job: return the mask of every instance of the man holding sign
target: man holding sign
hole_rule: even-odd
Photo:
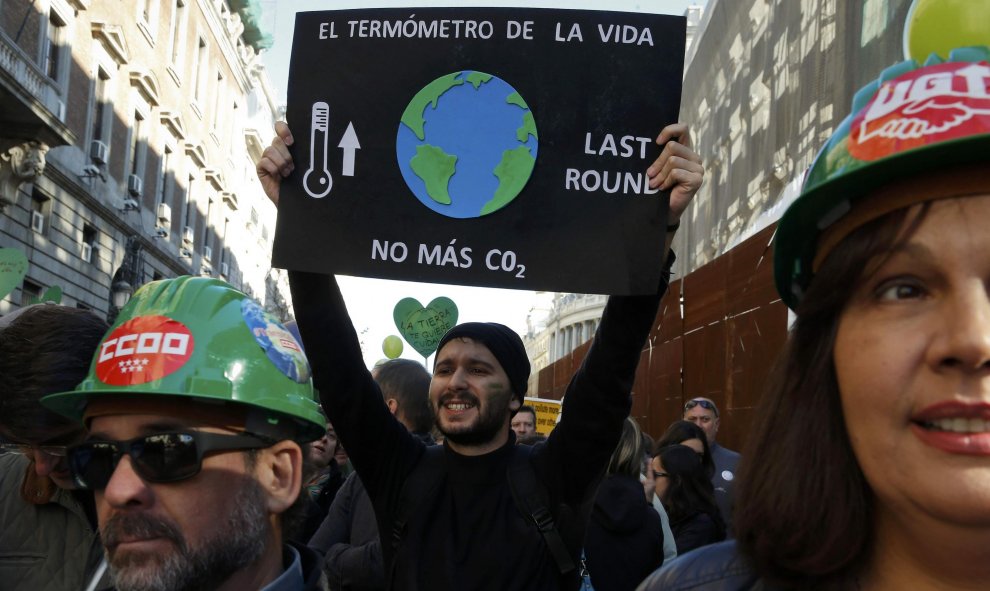
[[[525,397],[530,364],[520,338],[507,327],[489,322],[458,325],[440,341],[429,398],[446,443],[434,454],[404,429],[389,412],[370,373],[364,367],[360,344],[333,276],[316,273],[289,271],[296,315],[322,401],[373,501],[386,559],[386,580],[391,589],[577,589],[577,570],[567,568],[543,528],[538,529],[526,499],[520,501],[507,476],[518,453],[525,453],[562,536],[574,566],[584,526],[579,509],[593,491],[617,442],[631,406],[630,392],[641,349],[654,321],[674,257],[668,250],[681,216],[702,183],[704,171],[699,157],[691,149],[687,126],[680,124],[666,126],[655,141],[664,148],[646,172],[651,188],[671,192],[662,278],[653,295],[610,297],[589,353],[567,388],[562,419],[545,444],[530,448],[515,446],[509,423]],[[295,170],[288,148],[294,142],[287,125],[277,124],[278,136],[266,150],[256,169],[268,196],[277,203],[281,181]]]

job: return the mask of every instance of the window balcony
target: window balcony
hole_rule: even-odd
[[[38,139],[53,147],[74,143],[75,138],[64,122],[66,106],[60,90],[23,51],[4,34],[0,32],[0,87],[4,92],[0,94],[0,129],[12,131],[17,130],[18,134]]]

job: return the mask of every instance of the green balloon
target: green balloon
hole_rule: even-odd
[[[0,298],[5,297],[14,290],[14,288],[21,284],[26,274],[28,266],[28,260],[24,253],[18,249],[14,248],[0,248]]]
[[[393,312],[393,317],[400,334],[412,347],[424,357],[427,357],[436,351],[437,345],[444,334],[457,323],[458,313],[457,307],[452,300],[446,297],[438,297],[424,307],[419,301],[413,298],[404,298],[397,303]]]
[[[404,348],[402,341],[398,336],[390,335],[383,340],[382,349],[388,359],[395,359],[400,356]]]
[[[990,46],[990,3],[970,0],[914,0],[909,10],[904,29],[903,40],[905,59],[913,59],[920,64],[925,63],[930,54],[934,53],[947,60],[950,50],[966,46]]]

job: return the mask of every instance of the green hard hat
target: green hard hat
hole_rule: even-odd
[[[990,162],[990,48],[981,46],[954,49],[945,61],[933,54],[923,66],[912,60],[899,63],[883,71],[879,79],[857,92],[853,100],[852,113],[842,122],[817,156],[809,170],[801,193],[779,220],[774,241],[774,275],[778,293],[789,308],[796,309],[814,274],[813,263],[821,234],[848,213],[859,200],[894,181],[957,166]]]
[[[48,395],[40,401],[48,408],[76,420],[81,420],[89,402],[100,397],[160,397],[175,401],[176,406],[192,402],[235,405],[247,413],[247,431],[277,439],[290,439],[302,442],[317,440],[325,431],[325,423],[312,384],[310,367],[297,338],[257,303],[222,280],[185,276],[146,284],[134,294],[98,347],[86,378],[74,391]]]

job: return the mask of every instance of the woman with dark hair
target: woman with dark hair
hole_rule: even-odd
[[[20,309],[0,318],[0,438],[7,453],[0,455],[0,588],[67,590],[85,589],[91,574],[98,573],[104,551],[98,539],[93,492],[78,490],[68,467],[66,448],[85,437],[80,425],[42,407],[39,401],[45,395],[71,389],[84,379],[99,341],[108,329],[106,322],[91,312],[66,306],[39,304]]]
[[[639,426],[634,419],[627,417],[619,443],[610,459],[605,480],[600,485],[586,532],[584,549],[586,558],[586,567],[595,591],[622,591],[632,589],[663,562],[663,535],[660,517],[644,499],[639,478],[643,455],[643,440]]]
[[[798,317],[763,401],[740,467],[735,529],[739,548],[727,542],[670,564],[650,577],[640,589],[695,589],[700,581],[719,589],[985,589],[990,578],[990,230],[990,117],[947,118],[946,104],[961,108],[985,102],[990,48],[972,47],[952,51],[944,63],[933,53],[923,67],[910,60],[885,71],[879,81],[857,93],[852,114],[837,130],[810,169],[804,189],[779,222],[775,240],[775,272],[778,292]],[[982,71],[980,84],[968,85],[968,74]]]
[[[653,473],[656,495],[662,502],[670,520],[670,525],[676,543],[678,556],[699,547],[725,540],[725,527],[714,499],[714,489],[697,452],[686,445],[671,445],[660,449],[653,460]]]
[[[655,455],[663,448],[673,445],[684,445],[695,451],[701,460],[703,467],[710,480],[714,474],[715,466],[705,432],[695,423],[684,420],[679,420],[672,423],[654,446]]]

